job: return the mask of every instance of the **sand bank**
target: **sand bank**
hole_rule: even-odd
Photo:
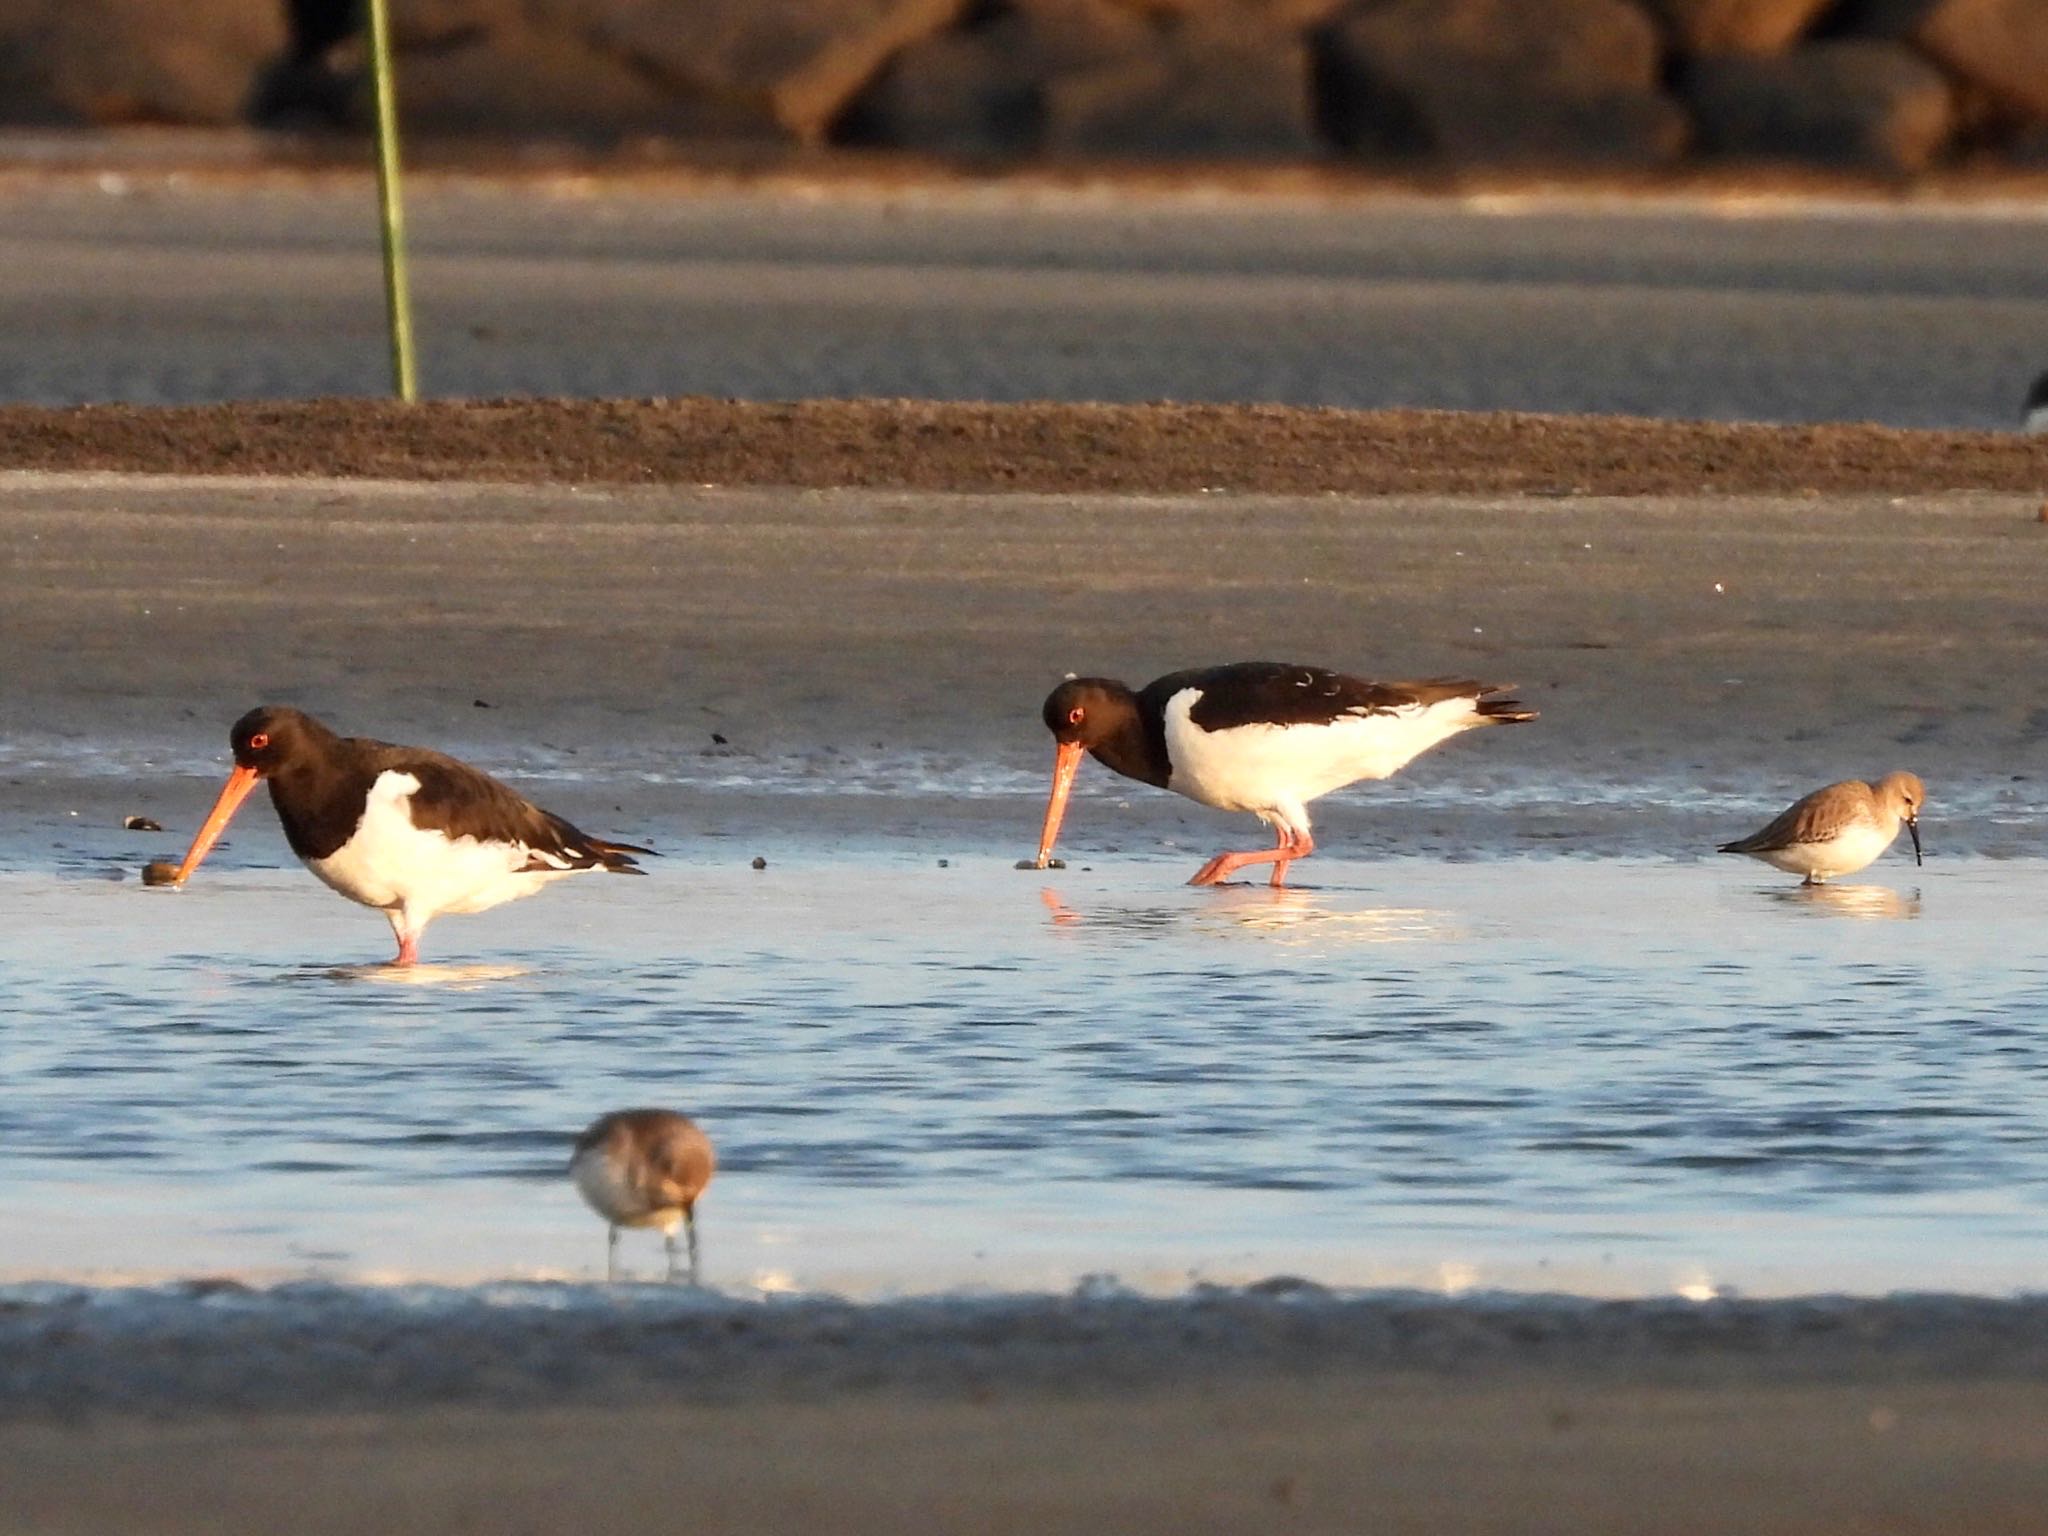
[[[924,774],[927,809],[979,775],[1033,793],[1047,754],[1036,710],[1049,684],[1071,670],[1144,679],[1174,667],[1248,655],[1314,661],[1385,677],[1463,673],[1520,684],[1539,725],[1439,754],[1404,778],[1487,794],[1543,777],[1578,784],[1581,820],[1536,828],[1546,841],[1662,852],[1673,828],[1628,809],[1643,783],[1780,800],[1806,782],[1911,766],[1942,793],[1968,783],[1979,806],[2031,783],[2047,723],[2036,701],[2048,540],[2031,497],[2011,495],[1486,498],[1014,495],[22,475],[0,479],[0,536],[12,582],[3,631],[14,665],[1,683],[21,807],[131,802],[138,782],[214,773],[227,723],[259,699],[290,700],[371,734],[443,744],[519,774],[597,776],[635,814],[773,819],[822,813],[829,799],[636,786],[638,777],[726,779],[884,791]],[[2024,852],[1992,820],[1951,827],[1951,848]],[[1170,796],[1135,796],[1134,817],[1184,811]],[[872,792],[860,813],[886,824],[891,813]]]
[[[532,1316],[480,1328],[487,1305],[354,1296],[155,1298],[188,1311],[188,1326],[138,1349],[104,1318],[124,1303],[29,1305],[11,1325],[20,1381],[65,1364],[72,1424],[19,1416],[0,1429],[13,1521],[28,1531],[450,1531],[557,1530],[682,1517],[699,1530],[1412,1531],[1604,1533],[2027,1532],[2048,1489],[2048,1401],[2039,1384],[2042,1332],[2038,1303],[1465,1304],[1418,1298],[1349,1302],[1288,1287],[1157,1304],[1109,1297],[848,1309],[824,1302],[736,1308],[557,1297]],[[336,1411],[372,1390],[383,1411]],[[128,1411],[108,1404],[105,1388],[127,1382]]]

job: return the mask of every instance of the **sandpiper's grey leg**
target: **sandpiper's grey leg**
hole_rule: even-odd
[[[617,1257],[619,1237],[619,1227],[615,1224],[609,1224],[608,1229],[607,1278],[608,1283],[615,1283],[618,1277],[617,1266]]]

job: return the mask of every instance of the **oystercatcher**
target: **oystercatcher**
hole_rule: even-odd
[[[386,913],[399,943],[396,965],[414,964],[420,935],[434,917],[445,912],[477,912],[535,892],[554,879],[591,869],[640,875],[633,857],[653,850],[592,838],[471,765],[432,750],[339,736],[312,716],[288,707],[264,706],[246,713],[230,731],[235,767],[173,877],[180,886],[197,868],[256,783],[265,780],[290,847],[315,875],[340,894]]]
[[[1748,837],[1721,845],[1717,851],[1753,856],[1783,871],[1804,875],[1804,885],[1818,885],[1837,875],[1852,873],[1869,865],[1895,841],[1902,822],[1911,834],[1917,865],[1924,862],[1916,820],[1926,794],[1921,779],[1901,770],[1874,782],[1851,780],[1828,785],[1798,800],[1764,828]]]
[[[608,1222],[607,1279],[616,1280],[619,1230],[622,1226],[660,1228],[665,1236],[669,1280],[677,1276],[677,1227],[687,1228],[689,1277],[693,1285],[698,1279],[698,1250],[693,1207],[715,1173],[716,1159],[710,1139],[689,1117],[660,1108],[617,1111],[598,1118],[576,1139],[569,1172],[582,1198]]]
[[[1306,803],[1355,781],[1387,778],[1423,751],[1470,727],[1531,721],[1538,715],[1504,694],[1509,687],[1456,678],[1381,684],[1306,665],[1247,662],[1171,673],[1134,692],[1120,680],[1072,677],[1051,692],[1042,715],[1058,744],[1054,775],[1036,863],[1047,867],[1083,750],[1117,772],[1223,810],[1251,811],[1275,829],[1274,849],[1223,853],[1209,860],[1188,883],[1213,885],[1250,863],[1273,862],[1272,885],[1283,885],[1289,864],[1314,852]]]

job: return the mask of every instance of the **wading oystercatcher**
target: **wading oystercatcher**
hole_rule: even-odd
[[[1828,785],[1798,800],[1759,832],[1720,846],[1718,852],[1751,855],[1783,871],[1804,875],[1804,885],[1821,885],[1833,876],[1852,873],[1869,865],[1895,841],[1902,823],[1910,832],[1917,864],[1924,863],[1916,819],[1926,796],[1921,779],[1901,770],[1874,782],[1851,780]]]
[[[611,1112],[592,1123],[576,1140],[570,1163],[570,1174],[582,1198],[608,1222],[607,1280],[616,1280],[619,1230],[622,1226],[661,1228],[665,1237],[669,1280],[677,1277],[677,1227],[687,1228],[689,1279],[694,1286],[698,1278],[698,1249],[693,1207],[715,1173],[716,1159],[710,1139],[690,1118],[660,1108]]]
[[[292,851],[328,886],[352,900],[385,911],[399,943],[396,965],[414,964],[420,935],[434,917],[445,912],[477,912],[536,892],[552,880],[591,869],[639,875],[633,856],[652,850],[596,839],[535,805],[484,772],[436,751],[337,735],[314,717],[287,707],[263,706],[237,720],[230,737],[235,766],[174,876],[179,886],[195,871],[255,784],[264,780]]]
[[[1386,778],[1428,748],[1474,726],[1532,721],[1537,713],[1502,695],[1508,688],[1464,679],[1373,683],[1320,668],[1279,663],[1247,662],[1169,673],[1135,692],[1117,680],[1072,677],[1051,692],[1042,715],[1058,744],[1053,780],[1036,866],[1048,864],[1083,751],[1122,775],[1174,791],[1218,809],[1253,812],[1275,829],[1275,849],[1218,854],[1193,875],[1191,885],[1218,883],[1246,865],[1273,862],[1272,885],[1283,885],[1289,864],[1314,852],[1306,803],[1354,781]]]

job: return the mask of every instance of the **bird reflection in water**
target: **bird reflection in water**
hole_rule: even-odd
[[[1294,888],[1248,885],[1227,887],[1197,904],[1146,906],[1107,903],[1092,909],[1077,909],[1051,888],[1042,888],[1039,896],[1055,927],[1130,935],[1185,932],[1190,928],[1226,935],[1247,935],[1271,942],[1310,944],[1348,943],[1369,944],[1435,942],[1465,937],[1468,931],[1450,913],[1426,908],[1379,906],[1348,908],[1333,905],[1327,894]]]
[[[458,990],[469,990],[490,984],[518,979],[535,973],[532,966],[502,963],[422,964],[400,967],[385,962],[324,968],[309,974],[325,980],[374,982],[412,987],[443,987]]]
[[[1839,916],[1861,919],[1915,919],[1921,915],[1921,898],[1917,888],[1905,894],[1883,885],[1826,883],[1766,889],[1763,893],[1768,899],[1820,915]]]

